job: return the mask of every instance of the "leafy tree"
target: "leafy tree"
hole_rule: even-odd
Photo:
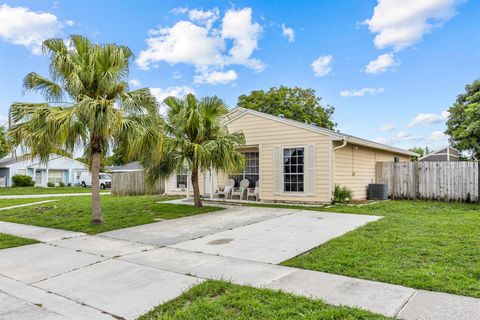
[[[480,159],[480,79],[476,79],[473,83],[466,86],[465,89],[465,93],[458,95],[456,101],[453,106],[449,108],[450,115],[447,121],[447,130],[444,132],[450,136],[450,143],[460,151],[464,151],[470,154],[476,159]]]
[[[7,139],[6,136],[5,127],[1,126],[0,127],[0,158],[4,158],[11,150],[11,145]]]
[[[411,157],[411,161],[418,161],[420,157],[421,158],[429,154],[430,152],[430,151],[427,145],[425,148],[419,147],[414,147],[408,150],[410,151],[418,154],[418,156],[413,156]]]
[[[187,166],[191,174],[191,181],[193,188],[195,206],[202,206],[199,185],[199,173],[210,169],[228,172],[234,172],[244,166],[244,156],[237,151],[237,147],[246,143],[243,134],[238,132],[229,133],[221,118],[229,111],[222,100],[216,97],[205,97],[198,101],[193,94],[189,94],[183,99],[168,97],[163,102],[169,107],[163,130],[159,127],[155,130],[137,136],[137,141],[125,141],[125,145],[134,144],[124,148],[129,151],[129,156],[137,158],[145,169],[147,181],[152,184],[159,179],[169,176]]]
[[[147,88],[128,91],[127,77],[132,53],[128,47],[111,44],[93,44],[88,39],[74,34],[70,39],[70,45],[66,45],[63,39],[50,39],[43,42],[43,52],[49,56],[51,80],[36,73],[29,73],[24,80],[24,90],[34,90],[42,93],[46,101],[41,103],[13,103],[9,112],[10,129],[9,135],[15,146],[21,146],[30,153],[32,157],[38,157],[43,161],[47,161],[51,153],[60,149],[71,153],[76,148],[84,148],[84,156],[91,165],[92,179],[92,223],[97,224],[104,223],[100,205],[99,180],[100,162],[112,143],[119,139],[124,139],[146,129],[158,113],[158,104]]]
[[[333,106],[322,107],[320,103],[322,98],[317,97],[314,89],[305,89],[297,87],[290,88],[285,86],[280,86],[279,88],[273,87],[266,92],[262,90],[257,90],[253,91],[248,95],[241,95],[238,99],[237,106],[254,110],[303,122],[334,130],[335,125],[332,121],[334,110]]]

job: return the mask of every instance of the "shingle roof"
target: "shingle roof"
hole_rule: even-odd
[[[107,167],[108,170],[113,172],[130,171],[136,171],[143,170],[143,167],[138,161],[134,161],[121,166],[115,166]]]
[[[417,154],[408,150],[403,149],[368,140],[347,134],[341,132],[319,127],[315,125],[301,122],[296,120],[280,117],[268,114],[258,111],[244,108],[240,107],[232,108],[225,118],[227,123],[241,116],[246,113],[256,114],[257,115],[286,123],[313,131],[331,136],[338,138],[335,140],[340,140],[344,139],[349,142],[374,148],[386,150],[403,154],[411,156],[418,156]]]
[[[25,155],[21,155],[19,156],[15,156],[7,157],[0,159],[0,167],[5,167],[18,162],[24,161],[29,159],[29,156]]]

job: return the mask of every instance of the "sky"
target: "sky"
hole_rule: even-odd
[[[418,146],[438,149],[448,143],[448,137],[443,134],[448,109],[467,84],[480,77],[480,0],[385,0],[261,1],[202,1],[104,0],[100,1],[0,0],[0,122],[5,122],[12,101],[42,101],[37,94],[23,92],[22,81],[26,74],[33,71],[48,76],[48,61],[41,51],[41,41],[55,37],[67,38],[71,34],[81,34],[98,43],[115,43],[129,46],[135,55],[130,68],[129,81],[131,89],[148,86],[159,101],[170,95],[181,96],[193,91],[198,97],[217,95],[233,108],[238,97],[251,91],[284,85],[315,89],[324,106],[335,106],[334,120],[340,131],[367,139],[403,148]]]

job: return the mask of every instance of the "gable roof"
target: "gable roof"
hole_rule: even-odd
[[[131,171],[140,171],[144,169],[142,165],[137,161],[133,161],[124,165],[118,166],[113,166],[106,168],[110,171],[114,172]]]
[[[3,168],[11,166],[13,164],[25,161],[32,160],[32,165],[40,163],[39,159],[37,158],[32,159],[28,154],[23,154],[23,155],[6,157],[2,159],[0,159],[0,168]],[[56,154],[52,154],[49,160],[50,161],[55,160],[61,158],[66,158],[83,166],[86,166],[86,164],[72,158],[67,157]]]
[[[250,114],[280,122],[311,131],[321,134],[330,136],[335,141],[342,141],[344,140],[350,143],[378,149],[387,150],[391,152],[397,153],[410,156],[418,156],[416,153],[403,149],[383,144],[340,132],[335,131],[317,126],[286,118],[276,116],[253,110],[240,107],[234,107],[225,117],[225,123],[227,124],[247,114]]]
[[[418,159],[421,160],[426,160],[430,158],[435,158],[435,156],[447,156],[447,159],[450,160],[449,158],[452,157],[459,159],[460,155],[460,154],[459,150],[453,147],[449,146],[448,146],[441,149],[428,154]]]

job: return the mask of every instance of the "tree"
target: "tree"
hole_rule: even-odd
[[[147,181],[151,184],[155,183],[158,179],[167,177],[187,167],[191,173],[191,181],[193,188],[195,206],[202,206],[199,185],[199,173],[211,169],[226,172],[234,172],[244,167],[244,155],[237,151],[237,147],[243,145],[245,141],[243,134],[238,132],[229,133],[221,118],[229,112],[223,101],[216,97],[206,97],[199,100],[192,94],[188,94],[184,99],[172,97],[165,98],[164,103],[169,107],[164,126],[164,133],[160,132],[156,134],[161,140],[153,138],[155,131],[145,132],[148,136],[138,135],[132,146],[125,147],[129,155],[137,158],[145,169]],[[125,141],[126,145],[133,142]]]
[[[417,161],[421,158],[429,154],[430,152],[428,146],[424,147],[426,148],[418,147],[414,147],[408,150],[415,153],[419,155],[417,156],[413,156],[411,157],[411,161]]]
[[[6,136],[5,128],[4,126],[0,126],[0,158],[4,158],[11,150],[11,145],[7,139]]]
[[[248,95],[241,95],[238,99],[237,106],[254,110],[303,122],[316,125],[323,128],[332,129],[336,126],[332,121],[334,109],[331,105],[325,108],[320,105],[321,98],[317,97],[314,89],[304,89],[297,87],[291,88],[284,86],[280,86],[279,88],[273,87],[266,92],[262,90],[257,90],[253,91]]]
[[[460,151],[464,151],[470,154],[476,159],[480,159],[480,79],[476,79],[472,84],[465,86],[465,93],[458,95],[456,101],[452,107],[448,110],[450,114],[447,121],[447,130],[444,132],[450,136],[450,143]]]
[[[10,108],[9,115],[10,128],[9,135],[15,146],[22,146],[33,157],[38,157],[45,163],[51,154],[60,149],[72,153],[75,148],[84,148],[84,157],[88,160],[92,174],[92,223],[97,224],[104,223],[100,205],[99,180],[100,160],[117,139],[125,139],[127,135],[131,136],[148,128],[149,119],[154,119],[158,113],[158,104],[147,88],[128,91],[127,77],[132,53],[128,47],[111,44],[93,44],[88,39],[74,34],[70,39],[70,44],[66,45],[63,39],[50,39],[43,42],[43,52],[49,56],[51,80],[36,73],[29,73],[24,80],[24,90],[34,90],[42,93],[46,101],[41,103],[13,103]]]

